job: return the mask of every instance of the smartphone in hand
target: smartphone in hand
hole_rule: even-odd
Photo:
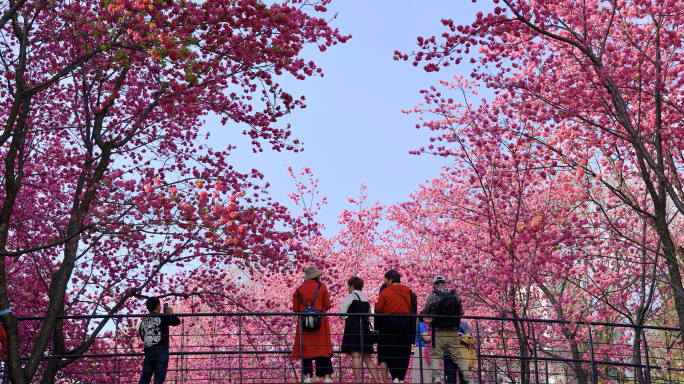
[[[163,306],[163,313],[167,313],[168,305],[168,303],[164,303]]]

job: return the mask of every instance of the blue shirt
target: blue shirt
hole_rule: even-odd
[[[471,333],[472,334],[469,326],[465,321],[461,320],[460,325],[459,332],[459,336],[461,336],[467,333]]]
[[[429,331],[425,323],[421,322],[417,322],[419,323],[416,326],[416,332],[415,345],[418,346],[425,346],[428,344],[422,339],[421,334]]]

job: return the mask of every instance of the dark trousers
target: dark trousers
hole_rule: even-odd
[[[332,375],[333,371],[331,357],[325,356],[324,357],[306,358],[302,360],[302,375],[313,375],[313,363],[315,359],[316,365],[316,376],[320,377],[324,377],[326,375]]]
[[[382,345],[378,345],[378,357],[379,361],[387,363],[388,369],[392,379],[398,379],[404,382],[409,365],[411,354],[411,347],[415,334],[415,327],[413,319],[400,317],[384,319],[380,337]]]
[[[149,384],[151,380],[154,374],[154,384],[162,384],[165,380],[167,372],[169,359],[169,350],[158,348],[148,348],[144,350],[145,357],[143,361],[142,373],[140,379],[139,384]]]
[[[462,384],[466,384],[466,382],[461,371],[457,367],[456,365],[448,354],[445,354],[443,359],[444,363],[445,380],[445,384],[455,384],[457,383],[456,379],[458,375],[458,383]]]

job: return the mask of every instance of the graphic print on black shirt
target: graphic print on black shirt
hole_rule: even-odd
[[[145,348],[161,348],[168,349],[169,345],[169,326],[178,326],[181,322],[178,316],[168,315],[152,316],[143,318],[139,326],[139,333]]]
[[[145,348],[154,347],[160,343],[162,335],[161,326],[161,317],[153,316],[155,317],[147,317],[142,320],[140,324],[139,329],[140,335],[143,341]]]

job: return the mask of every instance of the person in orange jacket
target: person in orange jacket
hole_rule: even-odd
[[[383,318],[379,332],[378,357],[382,369],[384,364],[388,369],[393,382],[398,383],[403,383],[408,369],[411,355],[411,347],[415,333],[415,319],[410,317],[397,316]],[[395,270],[390,270],[385,273],[384,278],[387,288],[380,293],[375,309],[376,314],[411,314],[412,310],[411,291],[408,286],[401,284],[401,275]]]

